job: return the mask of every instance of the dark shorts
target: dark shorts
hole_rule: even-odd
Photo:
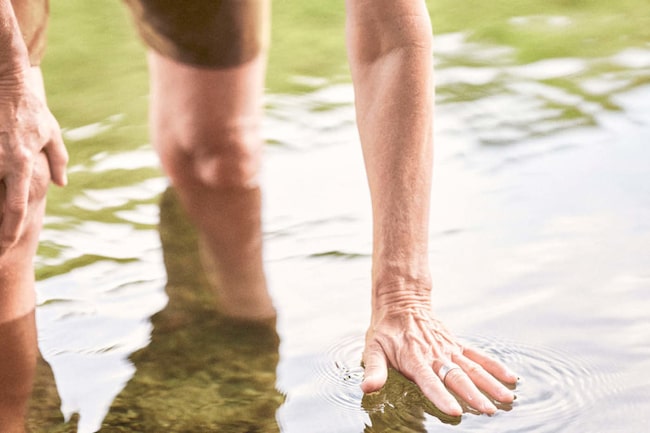
[[[238,65],[253,59],[268,43],[269,0],[123,0],[130,8],[140,35],[149,47],[161,54],[183,63],[202,67],[219,68]]]
[[[46,42],[46,34],[49,12],[49,5],[48,0],[12,0],[13,8],[29,53],[31,66],[39,66],[45,50]]]
[[[124,0],[130,9],[140,34],[148,46],[161,54],[183,63],[205,67],[218,68],[238,65],[253,59],[268,43],[268,36],[270,0]],[[46,42],[46,33],[49,11],[49,0],[11,0],[28,49],[32,65],[39,65],[44,53]]]

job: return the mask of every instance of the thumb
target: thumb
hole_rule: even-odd
[[[383,387],[387,379],[387,362],[386,357],[382,348],[377,342],[369,344],[364,353],[363,362],[365,371],[364,374],[364,378],[361,384],[361,388],[364,393],[370,393],[378,391]]]

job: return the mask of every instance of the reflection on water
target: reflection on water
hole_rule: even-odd
[[[197,432],[201,431],[238,432],[278,432],[275,413],[284,398],[275,388],[279,340],[274,323],[258,324],[233,322],[215,315],[210,290],[200,268],[196,240],[188,223],[180,211],[172,192],[169,190],[162,196],[160,230],[168,280],[166,288],[169,299],[167,306],[152,317],[153,330],[150,344],[130,357],[135,367],[135,375],[114,401],[101,431],[112,432]]]
[[[467,413],[459,420],[445,419],[410,383],[394,373],[384,391],[364,398],[359,389],[362,336],[369,317],[370,214],[362,161],[356,138],[351,85],[301,77],[304,94],[269,94],[265,134],[269,142],[264,176],[266,257],[272,292],[280,312],[277,328],[243,327],[225,322],[213,314],[186,227],[164,194],[160,237],[157,229],[159,196],[167,187],[152,151],[140,142],[119,143],[120,149],[84,150],[80,144],[130,129],[130,117],[117,115],[65,130],[76,152],[71,169],[72,186],[52,201],[37,260],[40,347],[55,376],[60,400],[46,364],[40,363],[30,422],[33,431],[63,432],[124,431],[322,432],[326,433],[458,431],[487,432],[644,432],[650,422],[650,316],[650,247],[650,102],[650,46],[628,47],[611,56],[592,58],[552,58],[521,65],[512,48],[471,42],[464,32],[436,38],[437,85],[436,162],[434,181],[431,244],[436,309],[443,320],[472,343],[502,359],[521,375],[516,402],[491,418]],[[517,17],[509,25],[568,25],[561,17]]]

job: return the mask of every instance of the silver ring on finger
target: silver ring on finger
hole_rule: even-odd
[[[455,369],[461,369],[461,367],[453,362],[448,362],[450,363],[443,364],[439,370],[438,375],[444,385],[446,378],[451,371]]]

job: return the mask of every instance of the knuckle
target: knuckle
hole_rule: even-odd
[[[12,159],[12,163],[19,168],[23,168],[29,165],[32,159],[32,153],[28,149],[22,148],[18,148],[13,151]]]
[[[423,363],[419,362],[415,362],[410,364],[406,369],[412,373],[414,378],[421,378],[430,377],[432,374],[432,369],[427,365]]]
[[[445,378],[445,384],[448,386],[453,387],[462,384],[465,378],[465,373],[464,373],[459,369],[454,369],[450,371],[449,372]]]
[[[368,367],[373,366],[381,365],[385,357],[384,352],[381,346],[377,343],[373,342],[365,349],[363,355],[363,359],[364,365]]]
[[[473,363],[471,363],[465,368],[465,372],[471,377],[471,376],[478,375],[483,373],[483,368],[477,364]]]
[[[12,197],[7,197],[5,200],[5,210],[10,213],[22,216],[26,215],[27,207],[27,197],[23,195]]]
[[[364,355],[363,359],[363,363],[364,367],[369,369],[377,367],[379,364],[379,360],[377,354],[373,353],[368,354]]]

